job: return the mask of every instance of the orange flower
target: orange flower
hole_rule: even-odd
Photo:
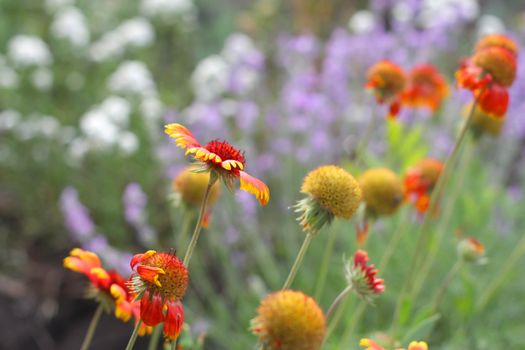
[[[79,248],[71,250],[70,255],[63,260],[64,267],[76,272],[86,275],[91,280],[91,290],[89,294],[103,305],[107,310],[114,308],[116,317],[126,323],[131,317],[133,313],[133,309],[139,307],[138,303],[133,301],[133,297],[129,292],[127,288],[125,279],[115,271],[107,271],[102,267],[101,262],[97,255],[92,252],[83,250]],[[142,335],[148,333],[148,329],[142,328]],[[137,323],[140,317],[135,316]]]
[[[232,190],[234,180],[240,178],[240,189],[248,192],[256,196],[261,205],[266,205],[269,200],[269,188],[261,181],[243,171],[245,167],[245,159],[244,154],[225,141],[213,140],[203,146],[198,142],[190,131],[182,125],[174,123],[165,126],[165,131],[170,137],[175,139],[176,144],[181,148],[186,150],[186,155],[192,154],[195,160],[199,161],[202,165],[201,172],[210,171],[212,176],[220,177],[228,188]]]
[[[466,237],[459,242],[457,248],[458,253],[461,258],[462,259],[467,262],[473,263],[482,264],[486,261],[485,252],[485,248],[483,244],[475,238],[471,237]]]
[[[484,113],[494,115],[499,117],[503,117],[507,111],[509,100],[509,95],[507,89],[515,81],[517,66],[516,62],[517,46],[509,37],[501,36],[490,36],[479,41],[474,54],[471,58],[462,61],[459,69],[456,73],[456,77],[458,86],[472,91]]]
[[[130,264],[132,269],[137,272],[132,277],[130,283],[131,288],[140,300],[140,316],[146,326],[155,326],[160,323],[164,322],[164,334],[167,339],[172,340],[177,339],[182,327],[184,317],[184,313],[181,301],[186,291],[188,284],[188,272],[185,266],[173,253],[158,253],[152,249],[142,254],[138,254],[133,257]]]
[[[409,75],[408,82],[408,86],[402,94],[402,104],[413,107],[427,107],[434,111],[436,111],[449,93],[449,88],[444,78],[438,70],[433,65],[427,64],[423,64],[413,68]]]
[[[368,265],[368,260],[369,260],[367,252],[359,250],[354,254],[353,263],[345,265],[347,279],[352,288],[357,294],[366,299],[369,299],[375,295],[383,293],[385,289],[384,280],[377,277],[377,270],[374,265]]]
[[[362,340],[361,338],[359,345],[367,348],[363,350],[385,350],[385,348],[384,348],[372,340],[367,338],[363,338]],[[428,346],[426,342],[420,341],[412,341],[409,345],[407,350],[428,350]],[[395,350],[404,350],[400,348],[399,348]]]
[[[401,94],[406,84],[406,78],[405,73],[401,67],[387,60],[382,60],[373,65],[367,72],[367,77],[366,88],[372,90],[378,103],[389,103],[389,118],[395,118],[400,110],[400,100]]]
[[[414,205],[416,209],[420,214],[424,214],[427,210],[430,203],[430,195],[442,172],[444,167],[443,163],[437,159],[427,158],[420,161],[414,166],[408,169],[404,179],[405,193],[405,198]]]

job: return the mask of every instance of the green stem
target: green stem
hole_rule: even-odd
[[[156,350],[158,346],[158,341],[159,343],[160,336],[162,329],[162,325],[157,325],[153,330],[148,347],[148,350]]]
[[[177,348],[177,340],[175,340],[171,342],[171,350],[176,350]]]
[[[400,323],[400,314],[402,305],[408,293],[412,287],[411,283],[414,279],[415,271],[420,264],[420,260],[424,257],[425,252],[423,248],[430,235],[425,234],[431,221],[432,215],[436,207],[439,198],[448,178],[447,174],[455,162],[472,121],[474,113],[478,103],[478,99],[476,99],[473,104],[468,117],[462,128],[458,138],[451,153],[445,162],[442,173],[439,177],[435,187],[432,192],[428,210],[416,235],[417,241],[412,260],[409,266],[407,276],[410,276],[404,279],[404,283],[402,287],[397,301],[393,319],[391,337],[395,341]]]
[[[99,304],[93,316],[83,341],[80,349],[83,350],[88,350],[94,335],[95,331],[100,319],[103,312],[103,308],[102,304]]]
[[[140,328],[142,324],[142,320],[139,320],[136,324],[132,334],[125,349],[126,350],[132,350],[136,341],[138,334]]]
[[[445,293],[448,288],[450,283],[454,277],[461,268],[463,264],[463,260],[462,259],[458,259],[449,272],[443,281],[435,296],[433,300],[432,307],[433,312],[437,311],[445,294]]]
[[[351,291],[353,286],[349,285],[334,299],[326,314],[326,319],[329,325],[332,319],[333,315],[333,314],[338,307],[341,302],[346,298]]]
[[[199,214],[195,228],[190,242],[188,246],[183,260],[183,263],[187,268],[188,266],[194,251],[196,245],[199,238],[202,227],[202,221],[205,214],[208,200],[211,188],[216,181],[216,177],[210,172],[210,179],[207,187],[205,193],[201,206]]]
[[[292,267],[286,280],[282,288],[284,291],[284,289],[288,289],[290,287],[301,264],[308,247],[313,237],[313,233],[307,233],[307,234],[300,249]]]
[[[506,259],[505,265],[497,272],[494,279],[489,283],[487,288],[484,289],[484,293],[480,297],[476,310],[480,311],[486,307],[486,306],[494,296],[496,292],[505,282],[509,276],[515,266],[519,261],[525,253],[525,233],[518,243],[508,259]]]
[[[323,292],[327,276],[330,259],[332,256],[336,239],[336,230],[332,229],[329,235],[328,240],[326,244],[324,253],[321,264],[320,270],[318,275],[317,282],[314,295],[316,300],[320,300]]]

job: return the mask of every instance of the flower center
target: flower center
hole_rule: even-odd
[[[244,156],[244,152],[238,150],[227,142],[226,141],[212,140],[207,144],[204,148],[213,153],[219,156],[223,161],[228,160],[235,160],[240,162],[244,165],[246,161]]]

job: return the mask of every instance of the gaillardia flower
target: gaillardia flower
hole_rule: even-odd
[[[374,168],[368,170],[361,175],[358,180],[363,193],[363,201],[365,201],[367,213],[374,217],[394,214],[403,202],[403,184],[399,176],[392,171],[386,168]]]
[[[377,278],[377,273],[378,271],[373,264],[368,266],[368,260],[369,260],[367,252],[359,249],[355,254],[353,260],[348,262],[345,266],[346,276],[347,280],[353,291],[355,291],[358,295],[366,300],[371,301],[372,298],[384,292],[385,288],[383,279]]]
[[[466,59],[462,61],[459,69],[456,73],[457,82],[459,87],[465,88],[471,90],[479,103],[479,107],[486,113],[499,117],[503,117],[506,113],[509,101],[509,96],[507,88],[511,86],[515,79],[517,66],[516,60],[517,50],[517,45],[508,37],[501,35],[493,35],[481,39],[478,43],[474,55],[470,58]]]
[[[125,279],[115,271],[107,271],[102,267],[100,259],[95,253],[78,248],[74,248],[68,257],[64,258],[63,263],[64,267],[73,271],[81,273],[88,277],[91,282],[90,288],[87,295],[99,302],[106,311],[113,309],[116,317],[126,323],[134,313],[134,310],[138,308],[138,303],[134,302],[132,297],[127,288]],[[145,326],[140,328],[139,335],[144,335],[152,331]],[[135,323],[140,319],[139,315],[135,315]]]
[[[316,233],[326,224],[330,224],[334,218],[350,219],[359,205],[362,195],[359,185],[352,175],[342,168],[332,165],[319,167],[307,174],[303,181],[301,192],[308,196],[295,204],[296,211],[301,214],[298,219],[305,230],[312,233]]]
[[[471,126],[473,132],[476,137],[480,137],[483,135],[489,135],[493,137],[499,136],[503,128],[506,118],[489,113],[485,111],[481,108],[475,108],[472,115]],[[463,111],[463,115],[465,118],[469,116],[473,107],[472,102],[464,107]]]
[[[478,264],[484,264],[487,260],[485,256],[485,248],[483,244],[475,238],[471,237],[467,237],[459,241],[457,248],[458,254],[461,259],[466,262]]]
[[[411,107],[426,107],[434,112],[438,109],[443,101],[449,95],[449,87],[441,73],[432,65],[428,64],[422,64],[413,68],[409,74],[407,87],[402,94],[402,104]]]
[[[383,60],[374,64],[367,72],[367,81],[365,87],[372,90],[378,103],[387,103],[389,106],[389,113],[388,117],[395,118],[400,110],[400,100],[401,94],[405,87],[406,83],[406,75],[401,67],[387,60]]]
[[[426,158],[421,160],[413,166],[408,169],[405,175],[404,181],[405,189],[405,196],[408,201],[413,204],[419,214],[424,214],[427,210],[429,206],[431,193],[439,178],[443,170],[444,166],[442,162],[436,159],[430,158]]]
[[[164,334],[167,339],[172,340],[177,339],[183,324],[184,316],[183,307],[181,301],[186,291],[189,279],[187,270],[183,263],[176,257],[174,253],[158,253],[152,249],[142,254],[138,254],[133,257],[130,264],[132,269],[136,272],[132,277],[130,283],[130,287],[137,295],[137,299],[140,299],[140,314],[144,323],[149,326],[155,326],[164,321]]]
[[[360,340],[359,345],[366,348],[363,350],[385,350],[385,348],[381,346],[377,343],[372,340],[367,338],[364,338]],[[407,349],[408,350],[428,350],[429,348],[426,342],[422,341],[412,341],[409,345]],[[399,348],[395,349],[398,350],[403,350],[405,349]]]
[[[261,205],[266,205],[269,200],[269,189],[263,182],[251,176],[244,171],[246,161],[243,153],[235,148],[226,141],[213,140],[202,146],[188,129],[182,125],[174,123],[165,126],[165,131],[171,138],[175,139],[176,144],[181,148],[186,149],[186,155],[191,154],[200,164],[199,172],[209,172],[212,179],[221,178],[225,184],[229,189],[233,189],[233,184],[236,179],[240,179],[240,189],[255,195]]]
[[[326,324],[325,317],[323,312],[314,299],[300,291],[286,290],[282,290],[277,292],[270,294],[263,299],[257,310],[257,315],[251,322],[251,329],[252,333],[258,336],[262,345],[264,350],[320,350],[326,331]]]

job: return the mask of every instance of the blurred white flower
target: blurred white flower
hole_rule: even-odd
[[[119,32],[112,31],[105,34],[97,41],[91,45],[90,50],[90,55],[92,59],[98,62],[103,61],[120,56],[124,51],[123,38]]]
[[[20,112],[19,112],[15,110],[5,110],[0,112],[0,130],[3,131],[11,130],[20,122],[21,118]]]
[[[84,115],[82,117],[80,123],[80,127],[82,131],[88,138],[92,142],[94,147],[103,149],[116,143],[118,140],[119,129],[109,118],[103,111],[98,108],[96,108],[89,111]]]
[[[81,137],[77,137],[69,144],[68,153],[70,160],[74,162],[75,163],[79,161],[89,152],[90,148],[89,144],[88,144],[87,140]]]
[[[100,106],[100,110],[108,117],[110,121],[122,128],[127,126],[129,122],[129,116],[131,112],[131,107],[129,102],[125,99],[121,97],[117,96],[110,96],[105,99]]]
[[[375,19],[373,13],[367,10],[361,10],[354,13],[350,19],[348,25],[351,31],[357,34],[361,34],[370,32],[375,26]]]
[[[150,96],[145,98],[144,98],[140,105],[141,112],[145,119],[153,121],[161,118],[164,112],[164,106],[162,102],[155,96]]]
[[[3,56],[0,55],[0,88],[3,88],[10,89],[18,87],[19,81],[17,73],[12,68],[8,66]]]
[[[82,47],[88,44],[90,36],[89,31],[85,17],[79,9],[75,7],[62,8],[56,15],[51,25],[51,32],[56,38],[69,40],[72,45],[79,47]]]
[[[53,81],[53,74],[51,70],[47,68],[42,67],[38,67],[31,75],[31,81],[34,87],[39,90],[43,91],[47,91],[48,90],[52,87]]]
[[[167,23],[171,22],[172,23],[175,17],[181,18],[183,22],[190,25],[194,23],[196,14],[196,9],[192,1],[193,0],[142,0],[140,6],[140,10],[143,15],[150,17],[157,17]]]
[[[48,12],[53,13],[63,8],[73,4],[76,0],[45,0],[45,7]]]
[[[141,96],[150,96],[156,94],[156,88],[150,72],[144,63],[139,61],[124,61],[108,79],[108,86],[111,91],[115,93],[134,94]]]
[[[477,33],[479,37],[490,34],[501,33],[505,33],[505,25],[503,21],[499,17],[492,15],[483,15],[479,18],[477,29]]]
[[[49,116],[43,115],[45,116],[39,116],[34,122],[39,131],[42,136],[49,138],[53,138],[61,133],[61,125],[55,117]]]
[[[55,117],[44,115],[34,114],[29,116],[26,120],[21,120],[17,122],[14,128],[14,131],[17,138],[23,141],[27,141],[39,136],[51,139],[60,134],[61,126]]]
[[[229,67],[224,58],[218,55],[213,55],[206,58],[199,63],[194,72],[191,79],[194,91],[198,99],[207,101],[215,99],[225,91],[227,87],[229,76]]]
[[[118,146],[121,151],[126,155],[130,155],[136,152],[139,146],[139,141],[136,135],[133,133],[129,131],[124,131],[119,135],[118,142]]]
[[[259,52],[255,46],[252,39],[248,36],[244,34],[240,33],[232,33],[226,40],[222,51],[222,55],[229,63],[235,63],[242,62],[245,58],[254,54],[259,54]]]
[[[145,47],[151,44],[154,40],[154,30],[151,24],[144,18],[140,17],[135,17],[137,18],[130,19],[122,23],[116,30],[121,33],[124,41],[124,45],[139,47]]]
[[[430,28],[443,23],[455,23],[458,19],[471,21],[478,17],[479,13],[479,5],[477,0],[424,0],[421,12],[417,21],[426,28]]]
[[[34,66],[49,65],[52,61],[52,56],[45,42],[38,37],[26,35],[16,35],[9,40],[8,45],[8,55],[13,63],[20,67]]]

